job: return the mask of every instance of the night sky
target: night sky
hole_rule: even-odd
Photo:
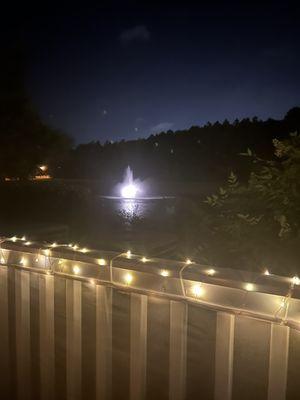
[[[105,141],[146,137],[152,133],[170,129],[175,130],[218,120],[257,116],[261,118],[281,118],[289,108],[300,104],[300,37],[299,10],[287,2],[267,2],[236,4],[232,2],[201,4],[161,4],[153,2],[149,5],[123,1],[122,6],[116,2],[105,2],[101,5],[87,7],[43,5],[43,9],[29,8],[19,9],[13,19],[19,35],[26,48],[27,62],[27,87],[35,106],[46,121],[72,135],[77,143],[95,140]]]

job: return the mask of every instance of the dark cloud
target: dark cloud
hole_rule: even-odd
[[[121,33],[119,37],[120,41],[124,46],[133,42],[146,42],[150,40],[150,32],[146,26],[144,25],[141,25],[125,30]]]
[[[171,129],[174,125],[173,123],[169,122],[162,122],[150,128],[150,133],[152,134],[159,133],[163,131],[167,131]]]

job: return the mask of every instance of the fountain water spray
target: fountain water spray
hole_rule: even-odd
[[[128,166],[125,171],[123,185],[122,183],[121,192],[121,196],[124,198],[132,199],[136,197],[140,189],[138,185],[134,180],[133,177],[133,173],[132,169]]]

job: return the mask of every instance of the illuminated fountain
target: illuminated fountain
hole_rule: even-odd
[[[141,181],[137,179],[135,180],[133,176],[133,172],[129,165],[127,167],[124,174],[124,178],[122,183],[118,185],[118,191],[121,195],[122,200],[120,206],[119,211],[129,219],[135,216],[142,216],[143,212],[144,205],[138,201],[142,199],[141,195],[143,194],[143,186]]]
[[[114,196],[100,196],[104,200],[106,205],[110,203],[110,207],[120,214],[126,219],[130,220],[135,216],[141,217],[153,213],[154,208],[158,206],[158,201],[166,199],[172,199],[175,197],[165,196],[153,196],[153,187],[151,188],[150,180],[142,180],[134,178],[133,171],[129,165],[124,172],[123,181],[114,186],[113,192]]]
[[[123,181],[120,192],[122,197],[126,199],[132,199],[136,198],[139,192],[141,192],[140,186],[140,182],[134,181],[133,176],[133,172],[129,165],[125,171],[124,181]]]

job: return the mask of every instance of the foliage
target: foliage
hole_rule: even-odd
[[[12,177],[27,178],[30,174],[34,174],[39,164],[48,164],[50,167],[50,172],[54,172],[69,151],[71,145],[71,141],[69,137],[43,123],[33,107],[26,93],[24,86],[24,67],[22,64],[22,56],[18,48],[12,49],[3,54],[3,58],[0,68],[0,177]]]
[[[199,255],[205,262],[209,262],[223,266],[230,266],[243,269],[260,269],[267,267],[280,273],[294,272],[299,269],[300,243],[300,136],[293,132],[287,140],[281,141],[277,139],[273,140],[275,158],[271,160],[263,160],[250,150],[243,154],[252,160],[252,170],[248,182],[244,184],[239,182],[237,175],[231,172],[225,185],[219,189],[217,193],[208,196],[202,205],[194,207],[192,214],[188,221],[194,221],[190,227],[197,232]],[[195,231],[191,236],[195,236]]]
[[[69,149],[71,144],[70,139],[60,132],[49,127],[42,123],[32,110],[25,104],[22,110],[18,110],[16,113],[12,111],[7,122],[0,117],[0,169],[2,177],[8,176],[13,177],[27,178],[30,174],[34,174],[39,164],[48,164],[51,172],[56,169]]]

